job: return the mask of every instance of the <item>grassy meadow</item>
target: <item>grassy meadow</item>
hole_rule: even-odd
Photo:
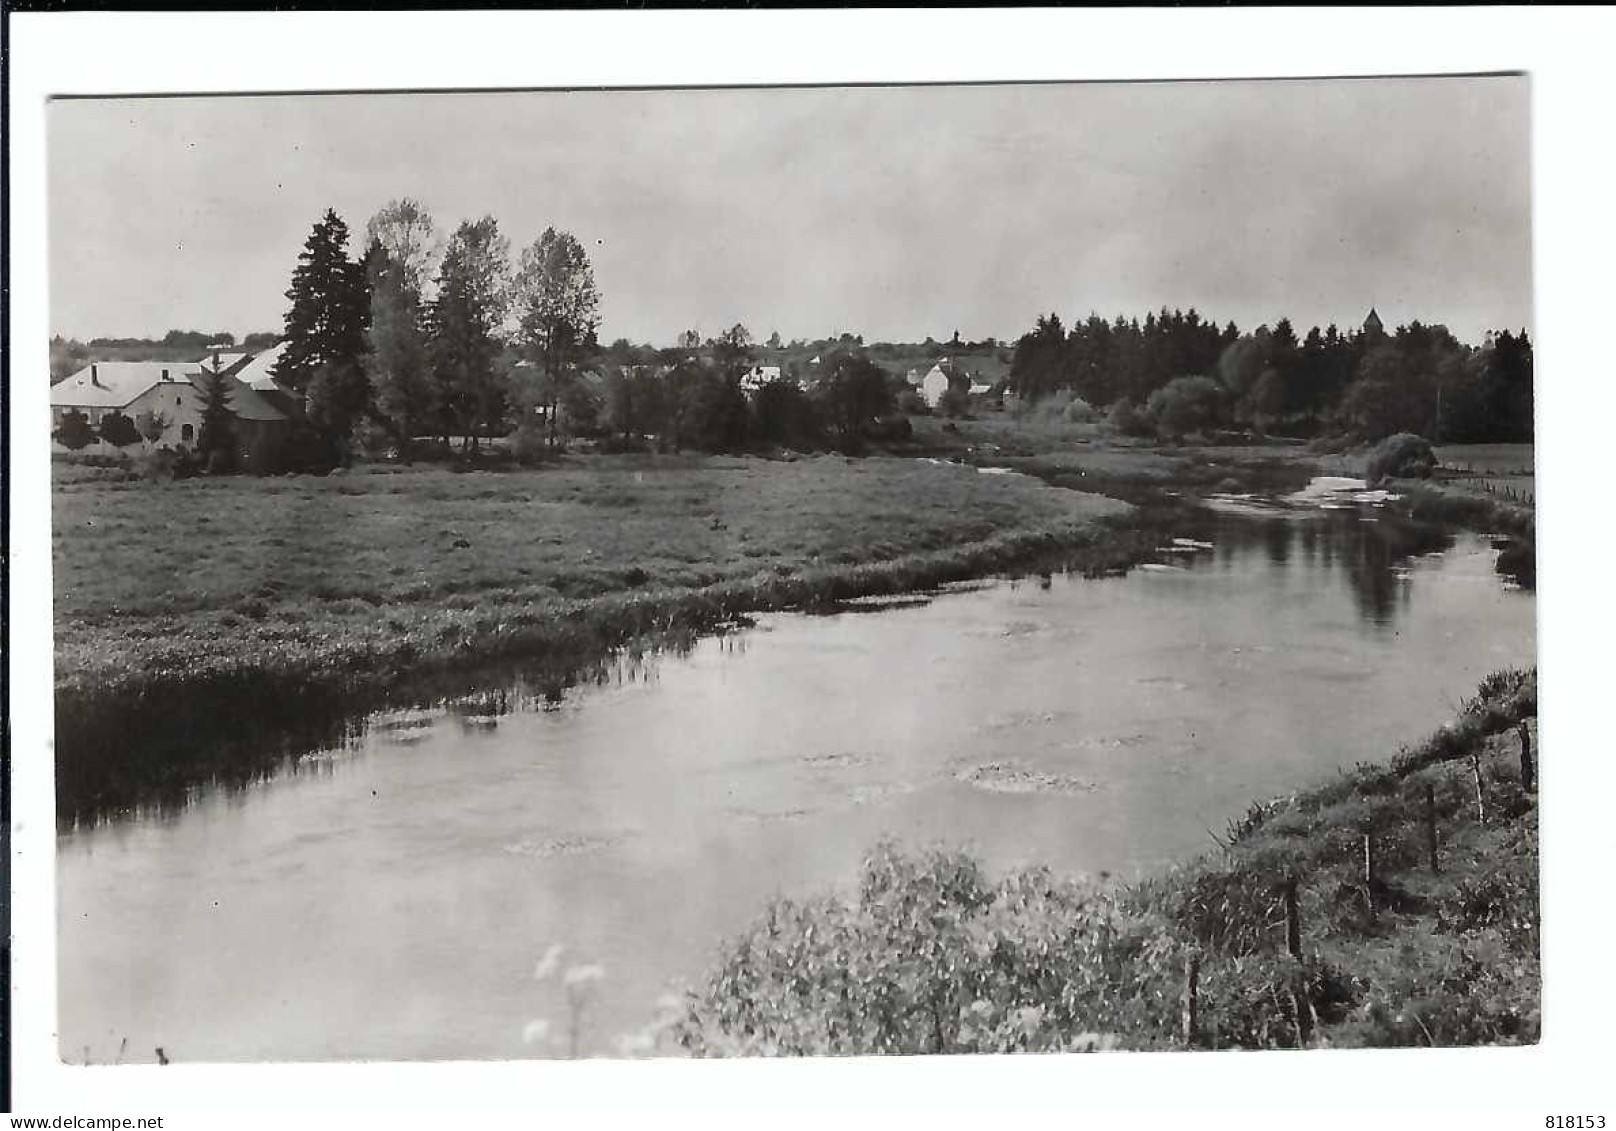
[[[370,467],[328,477],[226,478],[150,483],[113,470],[58,464],[53,503],[56,670],[59,691],[91,695],[131,683],[173,682],[212,672],[352,672],[538,646],[599,616],[622,616],[649,627],[696,595],[728,614],[955,579],[1096,534],[1095,520],[1126,514],[1125,503],[1028,481],[905,460],[826,457],[795,460],[596,456],[542,470],[458,473],[439,468]]]

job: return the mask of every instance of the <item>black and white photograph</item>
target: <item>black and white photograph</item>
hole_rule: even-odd
[[[49,605],[51,797],[49,948],[55,972],[51,1055],[64,1071],[301,1064],[602,1061],[1113,1054],[1160,1064],[1290,1049],[1287,1066],[1352,1050],[1534,1049],[1545,1035],[1539,796],[1570,751],[1539,732],[1533,74],[1502,70],[1328,77],[777,83],[59,93],[44,106],[49,406],[9,425],[48,436],[48,465],[13,468],[49,495],[49,586],[15,598]]]

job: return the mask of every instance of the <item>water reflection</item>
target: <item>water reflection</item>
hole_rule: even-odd
[[[1256,553],[1273,568],[1277,579],[1293,572],[1340,575],[1350,589],[1361,621],[1379,628],[1393,628],[1399,612],[1408,607],[1412,563],[1423,555],[1447,552],[1454,544],[1454,532],[1366,507],[1306,512],[1277,513],[1270,517],[1224,514],[1211,515],[1198,530],[1217,546],[1216,561],[1225,569]],[[1207,555],[1175,557],[1174,564],[1193,569],[1210,564]]]
[[[601,655],[533,658],[411,677],[389,690],[341,689],[315,684],[271,690],[268,680],[253,688],[216,687],[170,704],[122,703],[116,734],[97,719],[57,710],[57,822],[62,831],[110,820],[164,818],[183,812],[207,796],[236,794],[283,775],[329,774],[333,754],[352,750],[378,728],[391,744],[405,746],[424,739],[430,721],[447,716],[466,734],[497,728],[500,719],[518,711],[559,711],[574,688],[654,682],[661,657],[686,657],[701,637],[696,633],[675,630]],[[735,630],[746,627],[745,621],[720,626],[717,633],[726,648],[742,647]]]

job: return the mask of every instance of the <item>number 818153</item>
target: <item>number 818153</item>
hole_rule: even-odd
[[[1550,1115],[1545,1117],[1545,1128],[1551,1131],[1602,1131],[1606,1126],[1606,1117],[1602,1115]]]

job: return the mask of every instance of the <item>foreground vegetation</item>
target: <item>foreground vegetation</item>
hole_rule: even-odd
[[[1533,762],[1520,751],[1535,751],[1536,673],[1501,672],[1487,679],[1454,723],[1383,765],[1362,765],[1315,789],[1252,806],[1217,852],[1131,886],[1099,884],[1032,869],[994,879],[968,854],[940,849],[913,855],[885,843],[868,859],[856,897],[778,901],[748,932],[726,944],[707,985],[692,994],[669,1034],[680,1048],[698,1055],[918,1053],[1513,1044],[1535,1042],[1540,1032],[1538,845]]]

